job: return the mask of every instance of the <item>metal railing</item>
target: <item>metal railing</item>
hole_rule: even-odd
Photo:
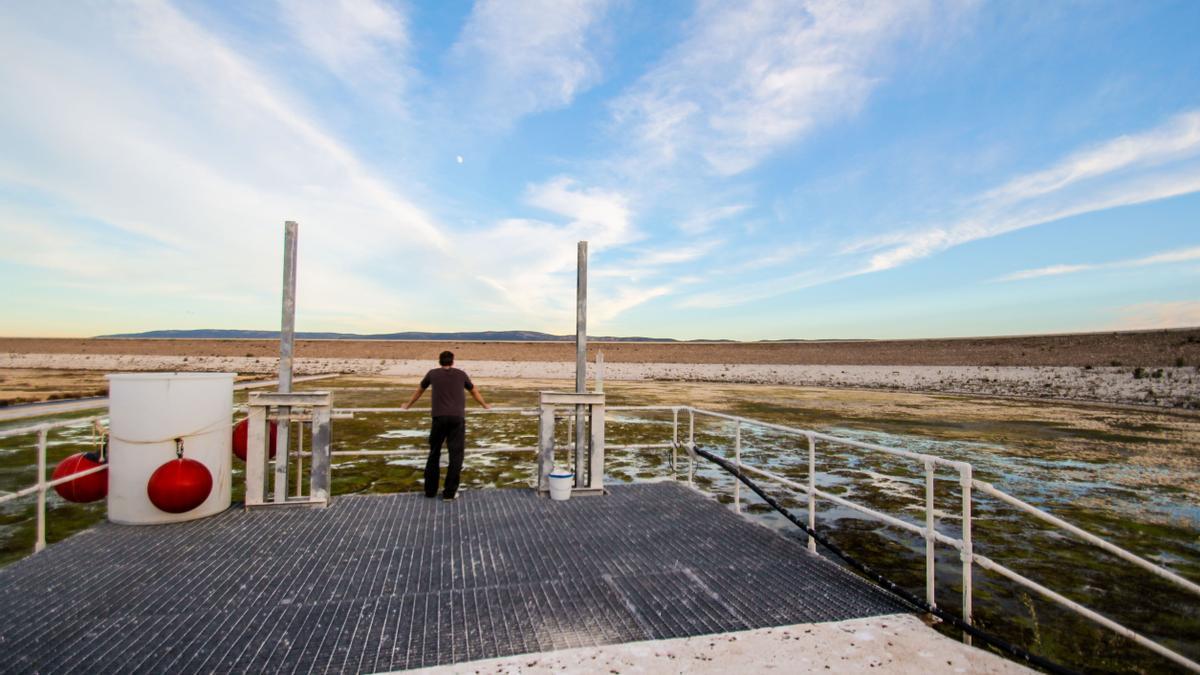
[[[610,450],[634,451],[671,450],[670,465],[673,472],[677,470],[679,450],[688,453],[687,482],[695,487],[696,461],[696,417],[705,417],[733,423],[733,463],[740,469],[807,496],[807,525],[815,530],[818,498],[871,517],[888,525],[920,536],[924,542],[926,602],[936,607],[936,544],[949,545],[958,551],[962,566],[962,621],[971,624],[973,611],[972,569],[975,564],[1036,593],[1188,669],[1200,672],[1198,663],[975,551],[972,539],[973,504],[976,492],[992,497],[1199,596],[1199,585],[974,477],[971,463],[844,438],[810,430],[687,406],[661,406],[608,406],[607,412],[671,412],[671,441],[607,446]],[[924,476],[924,525],[919,525],[871,508],[817,487],[817,442],[910,460],[922,469]],[[742,461],[742,427],[752,427],[806,439],[808,479],[805,484]],[[35,553],[45,547],[46,491],[54,486],[107,469],[107,464],[55,480],[46,480],[46,445],[50,430],[90,423],[107,417],[103,415],[0,430],[0,438],[37,434],[38,482],[20,490],[0,495],[0,504],[37,493],[38,501]],[[955,473],[961,493],[961,530],[958,538],[937,530],[935,503],[935,484],[938,467]],[[361,414],[427,414],[426,410],[391,407],[334,408],[333,417],[338,420]],[[372,456],[425,456],[424,449],[397,449],[393,450],[334,450],[333,457]],[[534,417],[539,413],[534,407],[498,407],[470,410],[468,415],[511,414]],[[537,446],[494,446],[467,449],[467,455],[503,452],[537,452]],[[733,508],[739,512],[743,509],[740,484],[734,481]],[[681,437],[682,415],[686,414],[686,442]],[[816,541],[809,536],[808,551],[816,553]],[[308,453],[297,447],[299,457]]]
[[[1190,670],[1200,672],[1200,664],[1089,608],[983,555],[974,552],[972,537],[973,490],[997,499],[1073,535],[1079,539],[1199,596],[1200,585],[1088,532],[974,477],[972,464],[931,455],[866,443],[813,431],[690,407],[681,407],[688,412],[688,449],[695,448],[695,416],[705,416],[734,423],[734,464],[742,471],[754,474],[806,495],[809,527],[815,529],[818,497],[877,519],[888,525],[920,535],[925,542],[926,598],[930,605],[936,606],[935,545],[940,542],[959,550],[962,565],[962,619],[969,625],[972,621],[972,567],[978,565],[1038,594]],[[819,441],[910,460],[923,466],[925,481],[925,526],[919,526],[820,489],[816,485],[816,446]],[[744,425],[801,437],[807,440],[808,482],[803,484],[773,472],[746,464],[742,461],[741,432]],[[937,531],[934,501],[936,470],[939,466],[956,471],[961,493],[961,536],[956,538]],[[694,485],[695,453],[689,452],[689,483]],[[734,509],[741,511],[740,484],[735,481]],[[815,541],[809,537],[809,550],[815,552]]]
[[[31,485],[13,492],[0,493],[0,504],[36,494],[37,498],[36,515],[36,531],[34,547],[35,554],[46,547],[46,501],[47,491],[54,487],[80,478],[107,470],[108,465],[104,464],[53,480],[46,480],[46,460],[48,436],[52,430],[68,427],[90,424],[107,418],[107,414],[89,417],[43,423],[35,425],[0,430],[0,439],[29,435],[37,435],[36,449],[37,481]]]

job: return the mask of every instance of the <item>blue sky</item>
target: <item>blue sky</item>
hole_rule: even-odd
[[[142,1],[110,3],[4,3],[0,26],[0,335],[84,335],[168,328],[278,328],[282,222],[301,223],[298,329],[358,332],[513,329],[573,333],[575,241],[591,242],[591,333],[689,338],[876,338],[1019,334],[1200,325],[1200,2],[698,2],[568,1],[414,2],[371,0],[226,3]]]

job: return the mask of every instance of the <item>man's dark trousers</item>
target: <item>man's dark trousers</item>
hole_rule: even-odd
[[[426,497],[436,497],[438,486],[440,457],[443,441],[447,444],[449,452],[449,461],[443,493],[445,497],[450,498],[456,494],[460,480],[460,475],[464,457],[465,431],[465,418],[460,416],[434,416],[429,437],[430,449],[424,476],[424,486]]]

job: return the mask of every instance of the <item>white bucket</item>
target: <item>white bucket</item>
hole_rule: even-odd
[[[554,470],[549,475],[549,483],[550,499],[557,501],[564,501],[570,498],[575,476],[574,473],[564,470]]]
[[[125,524],[144,524],[186,521],[215,514],[228,509],[231,503],[231,426],[234,373],[139,373],[108,375],[110,424],[107,512],[109,521]],[[163,464],[176,458],[175,438],[183,438],[184,457],[204,463],[212,476],[213,486],[209,497],[196,508],[184,513],[174,514],[161,511],[148,499],[147,488],[150,476]]]

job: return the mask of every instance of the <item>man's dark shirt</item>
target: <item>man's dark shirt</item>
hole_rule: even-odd
[[[432,416],[454,416],[461,417],[465,416],[465,391],[473,390],[474,386],[466,373],[456,368],[439,368],[431,369],[420,382],[421,389],[432,387]]]

